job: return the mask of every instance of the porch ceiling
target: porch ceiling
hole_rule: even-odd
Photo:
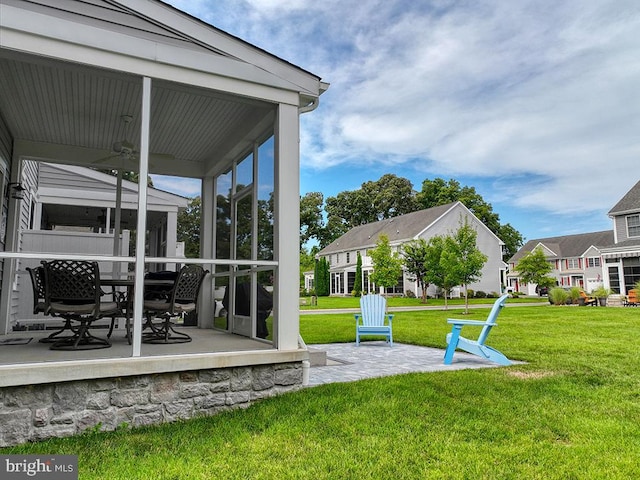
[[[125,139],[134,145],[134,151],[139,148],[142,87],[142,78],[136,75],[46,59],[42,57],[0,49],[0,113],[6,122],[18,152],[25,153],[36,159],[104,168],[123,168],[134,171],[138,170],[138,156],[117,155],[113,149],[114,143]],[[150,155],[149,172],[199,178],[227,169],[231,155],[248,147],[271,127],[276,107],[268,103],[167,81],[153,81],[151,98]],[[123,115],[132,116],[132,121],[128,124],[121,119]]]

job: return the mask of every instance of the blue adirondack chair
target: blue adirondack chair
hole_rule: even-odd
[[[444,364],[448,365],[452,363],[454,353],[457,348],[497,363],[501,365],[511,365],[511,363],[504,354],[493,348],[485,345],[486,340],[491,330],[496,324],[496,318],[503,307],[509,294],[505,294],[496,300],[486,321],[448,319],[448,323],[453,325],[451,333],[447,334],[446,340],[448,345],[445,353]],[[483,326],[483,327],[477,340],[470,340],[460,336],[463,325]]]
[[[356,326],[356,345],[359,346],[360,342],[360,337],[366,335],[381,335],[386,337],[386,341],[392,346],[393,345],[392,330],[392,322],[393,314],[386,313],[386,299],[380,295],[370,294],[361,297],[360,301],[361,313],[355,314]]]

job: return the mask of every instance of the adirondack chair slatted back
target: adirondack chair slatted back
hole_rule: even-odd
[[[362,314],[362,322],[364,326],[382,326],[385,324],[386,304],[386,299],[379,295],[366,295],[361,297],[360,303]]]
[[[458,349],[502,365],[511,365],[511,361],[506,356],[496,349],[485,344],[488,336],[492,328],[497,325],[496,320],[508,297],[507,293],[495,301],[493,306],[486,320],[454,319],[448,319],[447,322],[452,325],[452,331],[446,337],[447,348],[445,352],[444,361],[444,365],[450,365],[453,360],[454,352]],[[461,336],[461,331],[464,326],[483,327],[477,340],[470,339]]]
[[[496,320],[501,310],[505,305],[508,295],[503,295],[499,300],[495,302],[487,318],[485,325],[482,330],[478,338],[477,342],[481,345],[485,344],[487,337],[491,331],[492,327],[496,325]]]

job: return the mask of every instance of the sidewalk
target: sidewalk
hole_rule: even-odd
[[[361,342],[359,348],[353,343],[308,345],[312,349],[325,351],[327,355],[327,365],[310,367],[309,386],[314,386],[327,383],[350,382],[368,378],[378,377],[415,372],[428,372],[458,370],[462,369],[499,367],[499,365],[460,351],[456,352],[451,365],[443,365],[444,350],[440,349],[396,343],[391,347],[384,341]]]

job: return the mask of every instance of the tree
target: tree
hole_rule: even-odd
[[[522,282],[526,284],[531,283],[537,284],[540,287],[549,287],[555,284],[555,280],[547,275],[552,269],[551,264],[546,260],[545,255],[542,249],[536,248],[522,257],[518,262],[514,269],[518,274]]]
[[[386,293],[386,289],[394,286],[398,283],[398,279],[402,273],[402,260],[396,252],[392,252],[388,237],[382,233],[379,237],[375,248],[369,251],[369,255],[372,259],[373,271],[370,277],[375,284],[384,288]]]
[[[201,200],[199,196],[190,200],[185,210],[179,212],[177,219],[177,240],[185,243],[185,256],[188,258],[198,258],[200,255],[200,229],[201,207]]]
[[[317,247],[314,246],[309,252],[306,248],[301,248],[300,253],[300,290],[302,291],[305,285],[304,280],[304,273],[308,271],[315,271],[315,256],[317,252]]]
[[[470,283],[472,283],[480,278],[482,269],[488,258],[476,246],[477,232],[468,222],[466,218],[454,234],[445,238],[445,248],[442,254],[441,262],[443,267],[448,273],[455,285],[463,285],[465,296],[465,313],[468,313],[468,301],[467,288]]]
[[[323,194],[319,192],[309,192],[300,198],[300,241],[302,245],[313,239],[320,241],[324,235],[323,212]]]
[[[353,289],[355,297],[360,297],[362,293],[362,260],[359,250],[357,253],[356,269],[354,285]]]
[[[446,247],[445,236],[434,236],[429,239],[425,253],[425,266],[426,268],[425,281],[439,287],[444,290],[445,306],[445,310],[448,309],[447,297],[450,290],[455,284],[455,280],[450,274],[446,267],[446,262],[443,261],[443,254]]]
[[[335,197],[329,197],[326,201],[326,210],[328,217],[328,225],[333,228],[344,227],[346,231],[353,227],[413,212],[419,209],[412,183],[407,179],[391,174],[385,174],[379,180],[362,183],[359,190],[341,192]]]
[[[422,190],[416,194],[416,199],[422,208],[429,208],[457,201],[462,203],[485,225],[505,243],[504,259],[511,258],[523,244],[523,236],[509,224],[501,225],[499,215],[493,212],[493,207],[483,199],[481,195],[477,193],[474,187],[462,186],[458,181],[451,179],[448,182],[441,178],[431,180],[427,179],[423,181]]]
[[[427,290],[430,284],[427,280],[428,269],[427,262],[428,249],[429,247],[427,241],[421,238],[407,243],[403,247],[403,262],[406,269],[410,274],[415,276],[421,291],[421,303],[427,303]]]
[[[123,180],[132,181],[130,182],[139,183],[139,173],[131,171],[124,171],[123,169],[122,176]],[[118,169],[95,169],[98,171],[114,176],[118,177]],[[147,178],[147,187],[153,187],[153,181],[150,175]]]
[[[322,257],[316,263],[314,271],[315,286],[316,296],[330,296],[330,281],[329,264],[326,258]]]

